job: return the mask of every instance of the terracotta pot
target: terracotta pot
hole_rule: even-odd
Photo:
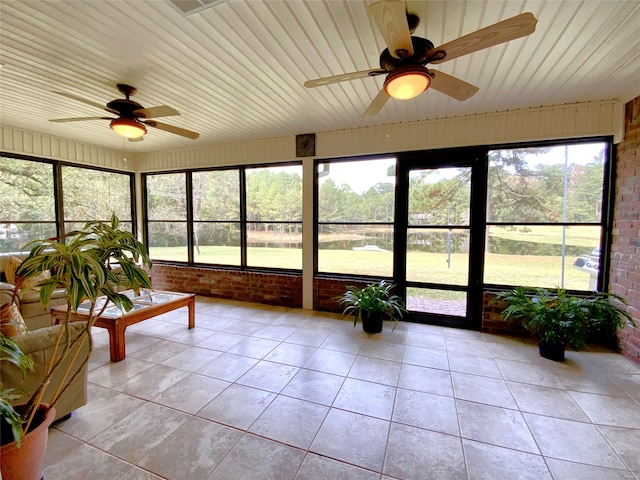
[[[361,316],[363,329],[367,333],[380,333],[383,328],[383,316],[381,312],[371,312],[373,313],[362,312]]]
[[[40,419],[40,423],[36,428],[32,428],[27,434],[23,436],[20,448],[14,442],[0,447],[0,456],[1,478],[4,480],[39,480],[42,476],[42,466],[46,449],[48,434],[48,429],[55,417],[55,408],[52,407],[45,417],[45,410],[47,406],[41,404],[35,417],[34,421]]]

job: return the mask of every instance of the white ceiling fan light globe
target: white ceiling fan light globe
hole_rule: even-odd
[[[421,66],[398,67],[388,75],[384,84],[384,88],[387,94],[395,99],[406,100],[411,99],[416,97],[428,89],[431,83],[432,78],[426,68]]]

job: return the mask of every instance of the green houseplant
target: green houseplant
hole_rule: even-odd
[[[406,311],[404,302],[399,296],[392,293],[395,285],[382,279],[380,282],[367,285],[361,289],[353,286],[348,286],[346,291],[336,299],[339,304],[344,306],[343,316],[349,315],[353,315],[354,319],[354,328],[357,324],[358,318],[362,319],[363,330],[368,333],[378,333],[382,331],[383,320],[385,317],[394,321],[394,330],[398,321]]]
[[[21,404],[16,407],[14,392],[6,392],[2,406],[2,422],[11,426],[12,438],[2,438],[3,450],[8,439],[17,445],[37,427],[38,419],[50,412],[65,390],[84,368],[88,362],[92,349],[91,329],[95,321],[109,304],[105,302],[97,303],[98,297],[105,297],[114,304],[127,311],[134,307],[131,300],[119,292],[125,289],[132,289],[137,293],[143,288],[151,288],[151,281],[143,267],[151,267],[151,262],[144,246],[129,232],[120,229],[118,218],[114,214],[109,223],[95,221],[87,223],[82,230],[70,232],[63,237],[38,240],[26,246],[31,249],[29,254],[17,269],[14,295],[18,295],[29,279],[38,278],[39,300],[47,306],[55,289],[64,288],[69,309],[56,337],[54,355],[46,361],[45,375],[35,390],[25,398],[20,398]],[[70,322],[71,313],[77,310],[80,304],[89,301],[90,313],[88,322]],[[10,459],[2,455],[2,471],[8,470]],[[50,399],[47,404],[40,403],[46,391]],[[14,352],[13,363],[20,357]]]
[[[519,320],[524,328],[534,333],[538,340],[540,356],[562,362],[566,345],[578,351],[583,348],[589,339],[602,334],[614,336],[617,330],[627,323],[633,323],[632,317],[620,306],[612,302],[627,303],[623,298],[615,294],[598,292],[583,297],[571,295],[563,287],[552,290],[541,288],[529,288],[520,286],[515,289],[499,293],[497,299],[507,301],[508,305],[502,313],[504,320]]]

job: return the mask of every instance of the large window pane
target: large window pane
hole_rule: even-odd
[[[202,263],[239,266],[241,261],[240,223],[235,222],[223,223],[217,222],[194,222],[194,262]]]
[[[450,225],[465,226],[469,225],[471,180],[471,168],[452,168],[423,169],[411,171],[409,179],[409,225]]]
[[[240,219],[240,184],[239,169],[214,171],[194,172],[192,177],[194,220],[206,220],[219,221]]]
[[[527,226],[488,226],[488,250],[485,256],[484,283],[494,284],[519,285],[552,288],[559,286],[577,290],[593,290],[596,288],[597,268],[593,267],[599,263],[600,227],[592,226],[548,226],[531,225]],[[586,258],[592,260],[589,265],[585,265]]]
[[[395,158],[378,159],[319,164],[318,179],[318,271],[322,272],[355,275],[393,276],[393,227],[395,199]]]
[[[408,230],[407,249],[406,276],[408,281],[415,282],[436,283],[454,285],[467,285],[469,262],[468,254],[469,250],[469,231],[460,229],[420,229],[414,228]]]
[[[320,165],[319,180],[318,218],[320,222],[394,222],[395,164],[395,158],[381,159],[344,162],[333,162]]]
[[[246,169],[247,266],[256,267],[298,269],[302,268],[302,165]]]
[[[393,227],[385,225],[371,225],[354,224],[350,225],[323,225],[319,227],[318,242],[318,271],[358,275],[367,275],[389,277],[393,275]]]
[[[62,175],[64,211],[64,218],[66,222],[85,222],[93,220],[109,221],[113,212],[122,221],[130,221],[132,217],[131,200],[130,175],[76,167],[62,166]]]
[[[605,147],[606,143],[594,143],[489,151],[489,164],[487,218],[488,222],[553,223],[565,222],[586,223],[600,223],[601,217]]]
[[[252,229],[247,231],[247,264],[250,266],[270,268],[302,269],[302,229],[299,223],[279,223],[277,224],[251,224]]]
[[[562,287],[579,290],[596,290],[599,271],[599,247],[601,243],[601,225],[606,144],[601,142],[541,147],[489,151],[489,165],[487,213],[487,227],[484,282],[491,284],[522,285],[537,287]]]
[[[42,238],[56,236],[55,197],[53,175],[53,168],[52,164],[5,157],[0,157],[0,226],[0,252],[19,251],[25,245],[31,241]]]
[[[185,173],[151,175],[146,177],[148,228],[148,245],[150,257],[155,260],[164,260],[188,262],[188,254],[186,178]]]

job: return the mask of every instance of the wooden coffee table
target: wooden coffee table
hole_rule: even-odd
[[[187,306],[188,310],[188,329],[195,328],[195,294],[161,291],[154,291],[143,289],[138,296],[131,290],[120,292],[130,297],[135,307],[128,312],[124,312],[114,305],[108,306],[100,317],[96,319],[94,325],[108,330],[110,342],[110,358],[112,362],[118,362],[126,358],[125,339],[125,330],[127,326],[135,324],[156,316]],[[79,307],[77,312],[71,312],[71,321],[88,321],[90,304],[86,302]],[[52,307],[52,318],[55,324],[65,320],[67,313],[67,306]]]

